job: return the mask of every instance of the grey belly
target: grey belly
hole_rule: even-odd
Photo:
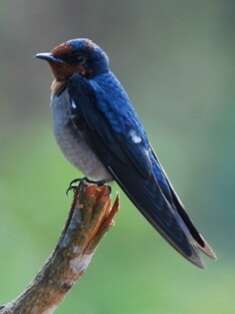
[[[64,155],[72,164],[83,172],[85,176],[93,180],[98,181],[103,180],[107,181],[111,181],[112,177],[92,150],[86,142],[83,133],[76,127],[71,123],[71,114],[69,109],[70,103],[68,94],[66,90],[59,96],[53,96],[51,101],[51,105],[53,120],[54,132],[56,140],[62,151]]]

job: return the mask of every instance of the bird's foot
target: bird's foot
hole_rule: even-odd
[[[72,180],[69,185],[66,191],[66,195],[68,195],[68,194],[71,190],[73,191],[77,188],[78,184],[82,183],[81,182],[86,180],[88,178],[84,177],[82,178],[77,178]]]
[[[66,191],[66,195],[68,195],[68,194],[72,189],[73,191],[79,186],[77,185],[81,183],[81,182],[85,181],[91,184],[96,184],[97,186],[101,186],[105,184],[106,182],[105,180],[95,181],[92,180],[87,178],[88,177],[84,177],[82,178],[78,178],[74,179],[70,182],[69,186]]]
[[[106,182],[107,181],[103,180],[96,181],[86,178],[86,181],[91,184],[96,184],[98,186],[103,186]]]

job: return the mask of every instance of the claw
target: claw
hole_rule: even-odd
[[[77,178],[72,180],[69,185],[67,189],[66,190],[66,196],[68,196],[68,194],[71,190],[74,191],[77,187],[77,183],[81,183],[79,182],[86,180],[86,177],[82,177],[84,178]]]
[[[69,185],[69,186],[66,190],[66,195],[67,197],[69,193],[72,189],[74,192],[75,186]]]
[[[107,182],[104,180],[95,181],[88,178],[85,178],[86,181],[91,184],[94,184],[100,187],[101,186],[102,186]]]
[[[105,180],[95,181],[92,180],[87,178],[88,177],[84,177],[82,178],[78,178],[74,179],[70,182],[69,186],[66,191],[66,196],[68,196],[68,194],[71,190],[73,191],[77,188],[77,184],[83,182],[81,181],[85,181],[91,184],[95,184],[100,187],[101,186],[102,186],[106,183]]]

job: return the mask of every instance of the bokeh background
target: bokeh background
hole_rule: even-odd
[[[235,211],[234,207],[235,161],[235,87],[234,58],[235,2],[231,0],[171,0],[121,1],[107,0],[93,1],[87,0],[53,1],[5,0],[0,3],[0,147],[1,151],[0,174],[0,246],[1,250],[0,267],[0,303],[4,303],[16,296],[34,276],[53,248],[65,220],[71,199],[65,197],[65,190],[70,180],[80,175],[74,168],[65,161],[54,140],[51,129],[51,119],[48,105],[51,76],[46,65],[33,57],[36,52],[49,50],[58,43],[74,37],[89,37],[106,49],[111,59],[112,68],[123,83],[135,104],[161,160],[193,219],[216,250],[219,259],[215,264],[207,261],[208,267],[203,271],[197,269],[177,255],[146,222],[121,193],[121,209],[116,225],[101,244],[86,274],[56,313],[119,314],[194,314],[198,313],[215,314],[233,314],[235,309]],[[112,191],[116,192],[119,188],[115,184]]]

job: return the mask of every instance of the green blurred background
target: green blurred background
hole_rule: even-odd
[[[150,138],[178,192],[181,196],[194,221],[216,250],[219,259],[215,264],[207,261],[208,267],[202,272],[185,261],[161,239],[133,207],[122,193],[121,200],[122,205],[115,226],[102,242],[86,274],[60,307],[56,313],[117,314],[202,314],[234,314],[235,308],[235,254],[234,250],[235,226],[234,193],[235,171],[234,163],[235,157],[234,54],[235,2],[214,0],[179,0],[125,1],[105,0],[95,1],[85,0],[55,1],[3,0],[0,4],[0,109],[0,144],[1,149],[0,178],[0,246],[1,250],[0,269],[0,303],[4,303],[17,295],[33,277],[47,257],[54,246],[66,217],[71,199],[65,197],[65,190],[70,180],[80,175],[63,157],[53,138],[48,104],[51,75],[46,65],[32,58],[36,52],[49,50],[58,43],[74,37],[89,37],[106,49],[111,59],[112,68],[127,89],[148,131]],[[118,191],[118,187],[114,185],[113,190]]]

